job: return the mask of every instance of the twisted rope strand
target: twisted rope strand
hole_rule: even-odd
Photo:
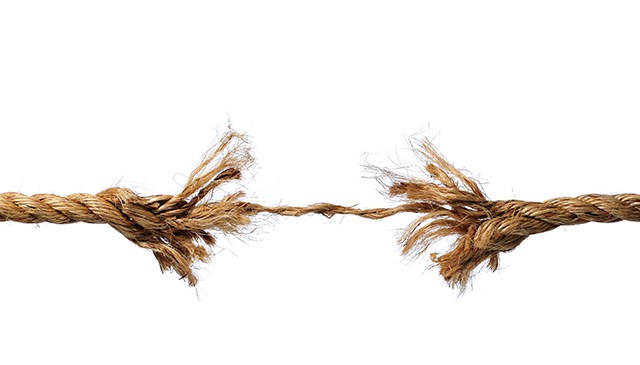
[[[412,213],[422,213],[430,211],[433,206],[429,203],[421,203],[409,203],[387,208],[375,208],[361,209],[354,207],[344,206],[327,203],[318,203],[303,207],[287,206],[277,206],[273,207],[256,204],[247,203],[246,208],[249,214],[260,213],[267,213],[280,215],[297,217],[310,214],[319,214],[329,218],[335,215],[353,215],[369,219],[377,220],[389,217],[399,213],[411,212]]]

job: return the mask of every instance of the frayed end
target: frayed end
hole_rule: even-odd
[[[494,230],[487,229],[486,223],[491,223],[496,213],[493,202],[488,200],[478,183],[465,175],[444,159],[429,141],[419,141],[413,148],[424,163],[428,177],[421,179],[413,177],[405,177],[392,173],[387,173],[387,179],[391,181],[387,186],[390,197],[400,197],[409,203],[418,203],[430,206],[430,211],[412,222],[399,239],[403,254],[409,257],[415,258],[428,253],[434,243],[446,237],[454,237],[454,242],[446,253],[429,253],[431,260],[439,267],[441,275],[450,286],[464,290],[476,268],[485,263],[492,270],[497,270],[499,263],[499,253],[515,248],[526,236],[501,235]]]
[[[241,178],[241,173],[253,162],[245,136],[229,129],[215,146],[211,148],[202,161],[192,172],[182,192],[175,195],[167,195],[140,197],[127,188],[112,188],[99,193],[98,197],[107,200],[122,212],[124,219],[118,220],[110,224],[138,246],[151,250],[158,261],[162,271],[172,270],[176,272],[192,286],[197,284],[198,280],[193,267],[201,262],[208,262],[212,254],[211,248],[216,244],[214,236],[207,230],[214,230],[224,233],[238,234],[242,227],[250,223],[250,212],[243,208],[245,203],[239,201],[244,194],[240,192],[231,193],[215,201],[212,195],[222,185]]]

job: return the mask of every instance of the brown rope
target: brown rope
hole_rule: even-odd
[[[64,197],[50,194],[27,195],[11,192],[0,194],[0,221],[65,224],[77,222],[109,224],[135,244],[153,252],[162,270],[173,269],[192,285],[198,283],[193,268],[196,263],[209,261],[211,248],[216,241],[209,231],[213,230],[225,233],[238,233],[242,227],[250,223],[250,217],[260,213],[295,216],[318,213],[329,218],[335,215],[354,215],[369,219],[381,219],[403,212],[424,213],[410,225],[400,239],[405,255],[416,256],[425,253],[434,242],[446,236],[457,237],[448,253],[440,254],[432,253],[431,258],[440,268],[441,275],[453,286],[465,287],[474,269],[486,261],[493,271],[498,267],[499,254],[514,249],[529,235],[549,231],[559,226],[595,222],[640,221],[640,194],[601,195],[592,194],[571,198],[559,198],[541,202],[529,202],[517,200],[494,201],[488,200],[477,183],[453,167],[426,141],[415,150],[424,158],[430,178],[403,177],[381,169],[381,179],[389,178],[389,196],[402,197],[406,202],[395,207],[362,209],[326,203],[313,204],[305,207],[279,206],[274,207],[241,201],[243,192],[232,193],[214,201],[210,196],[221,185],[240,178],[241,172],[252,160],[243,136],[229,130],[211,150],[190,176],[182,192],[175,195],[158,195],[142,197],[127,188],[113,187],[96,194],[72,194]]]
[[[572,198],[558,198],[540,202],[530,202],[518,200],[490,201],[484,194],[477,183],[463,174],[444,159],[431,144],[425,141],[417,149],[425,161],[429,179],[417,179],[413,177],[402,177],[386,172],[392,179],[389,189],[390,195],[402,197],[410,202],[430,203],[433,209],[425,215],[416,219],[403,234],[400,241],[405,255],[417,256],[425,253],[435,241],[448,236],[454,236],[455,240],[449,251],[443,254],[431,253],[431,258],[440,268],[440,275],[451,285],[464,289],[475,269],[485,261],[494,272],[499,266],[499,253],[513,250],[530,235],[545,232],[563,225],[571,225],[594,222],[640,221],[640,194],[622,194],[612,195],[590,194]]]
[[[250,221],[242,208],[243,204],[240,200],[242,193],[229,194],[218,201],[209,201],[211,193],[222,184],[239,179],[241,172],[251,161],[243,136],[229,130],[208,153],[200,164],[191,174],[182,192],[175,195],[160,195],[141,197],[129,189],[117,187],[107,189],[95,195],[87,194],[73,194],[65,197],[48,194],[27,195],[10,192],[0,194],[0,221],[11,221],[27,223],[37,223],[46,222],[60,224],[79,222],[109,224],[138,246],[151,250],[157,259],[162,270],[173,269],[192,285],[196,285],[197,279],[192,269],[197,262],[207,261],[210,256],[209,248],[215,244],[215,238],[206,230],[215,230],[227,233],[235,233]]]

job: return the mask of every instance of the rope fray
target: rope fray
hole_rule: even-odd
[[[640,221],[640,194],[601,195],[592,194],[571,198],[560,198],[539,202],[513,200],[493,201],[488,199],[477,182],[466,176],[443,158],[428,141],[418,142],[413,148],[422,160],[429,178],[423,179],[398,175],[388,170],[376,169],[390,196],[404,201],[395,207],[362,209],[328,203],[318,203],[303,207],[285,206],[266,206],[241,200],[245,195],[240,191],[229,193],[217,200],[212,197],[223,185],[241,178],[242,171],[253,162],[245,136],[229,129],[209,151],[191,174],[183,190],[175,195],[140,196],[128,188],[113,187],[96,194],[72,194],[64,197],[48,194],[27,195],[11,192],[0,194],[0,221],[64,224],[78,222],[109,224],[135,244],[153,252],[162,271],[174,270],[192,286],[198,282],[193,268],[199,263],[209,261],[216,241],[211,231],[238,234],[254,215],[264,213],[286,216],[299,216],[307,214],[320,214],[329,218],[335,215],[355,215],[369,219],[382,219],[402,212],[421,213],[407,228],[400,239],[403,254],[414,258],[429,252],[433,242],[452,235],[454,242],[446,253],[430,253],[430,257],[439,268],[441,276],[453,287],[464,289],[476,268],[484,264],[494,271],[498,268],[500,254],[514,249],[530,235],[551,230],[559,226],[595,222]]]
[[[386,171],[392,182],[388,187],[390,196],[398,196],[411,203],[430,204],[432,211],[414,220],[400,238],[403,255],[415,257],[425,254],[433,243],[445,237],[452,236],[455,240],[447,253],[430,253],[431,260],[439,267],[441,276],[452,286],[464,290],[476,268],[484,263],[493,271],[498,270],[500,254],[514,249],[530,235],[549,231],[563,225],[571,225],[594,222],[640,221],[640,194],[624,194],[610,195],[590,194],[572,198],[558,198],[540,202],[530,202],[518,200],[491,201],[486,196],[477,182],[466,176],[444,159],[428,141],[421,141],[415,150],[423,160],[430,179],[425,180],[409,177],[402,177]]]
[[[64,197],[48,194],[39,194],[31,196],[11,192],[0,194],[0,221],[13,221],[27,223],[38,223],[45,222],[63,224],[78,222],[95,223],[107,223],[137,245],[152,251],[159,263],[161,270],[174,270],[191,285],[198,283],[193,268],[198,262],[207,262],[211,255],[211,248],[217,240],[206,230],[214,230],[225,233],[238,233],[241,227],[251,222],[240,200],[243,196],[242,191],[229,194],[216,201],[211,201],[211,193],[224,184],[240,178],[242,172],[252,161],[244,136],[229,129],[215,146],[211,148],[202,161],[190,175],[184,189],[176,195],[158,195],[142,197],[127,188],[115,187],[109,188],[95,195],[87,194],[74,194]]]

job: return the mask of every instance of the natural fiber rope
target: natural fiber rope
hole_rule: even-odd
[[[242,193],[229,194],[217,201],[210,201],[210,196],[220,185],[240,178],[241,172],[251,161],[244,137],[230,130],[220,140],[207,154],[197,168],[191,173],[183,191],[175,195],[159,195],[142,197],[127,188],[113,187],[96,194],[74,194],[64,197],[48,194],[27,195],[9,192],[0,194],[0,221],[13,221],[27,223],[37,223],[46,222],[60,224],[79,222],[109,224],[138,246],[151,250],[157,259],[162,270],[173,269],[192,285],[198,282],[192,267],[197,263],[207,261],[211,254],[208,248],[215,244],[215,238],[206,230],[214,230],[225,233],[236,233],[251,221],[242,207],[245,203],[241,202]]]
[[[559,226],[595,222],[640,221],[640,194],[622,194],[610,195],[590,194],[572,198],[558,198],[540,202],[514,200],[492,201],[487,199],[477,183],[453,167],[426,141],[415,150],[424,158],[429,178],[402,177],[380,169],[381,180],[388,178],[389,195],[403,197],[407,202],[394,207],[363,209],[326,203],[319,203],[303,207],[281,206],[274,207],[241,201],[242,192],[232,193],[216,201],[211,200],[211,193],[223,184],[240,178],[241,172],[251,161],[243,136],[229,130],[191,174],[183,191],[175,195],[158,195],[142,197],[127,188],[113,187],[96,194],[72,194],[64,197],[50,194],[26,195],[14,192],[0,193],[0,221],[65,224],[77,222],[109,224],[138,246],[152,250],[162,270],[174,269],[193,286],[198,282],[192,267],[211,258],[209,248],[216,243],[209,230],[237,234],[241,228],[250,223],[250,217],[260,213],[295,216],[318,213],[329,218],[335,215],[354,215],[369,219],[380,219],[404,212],[425,214],[413,222],[401,237],[404,254],[416,256],[425,253],[435,241],[446,236],[453,236],[457,238],[449,252],[440,255],[432,252],[431,258],[440,268],[440,273],[451,285],[464,288],[474,269],[486,261],[492,270],[497,270],[499,254],[512,250],[530,235],[551,230]]]
[[[435,242],[444,237],[451,236],[456,238],[449,251],[443,254],[431,253],[431,258],[440,268],[440,275],[451,285],[464,289],[475,269],[485,261],[494,272],[499,266],[499,254],[513,250],[530,235],[549,231],[563,225],[573,225],[592,222],[640,221],[640,194],[618,194],[614,195],[590,194],[572,198],[558,198],[540,202],[532,202],[517,200],[492,201],[487,198],[478,183],[463,174],[444,159],[429,142],[424,141],[415,149],[424,161],[429,178],[401,177],[387,171],[383,171],[391,180],[388,193],[393,196],[401,196],[409,202],[431,203],[433,209],[425,215],[416,219],[403,234],[400,241],[405,255],[418,256],[426,253]]]

